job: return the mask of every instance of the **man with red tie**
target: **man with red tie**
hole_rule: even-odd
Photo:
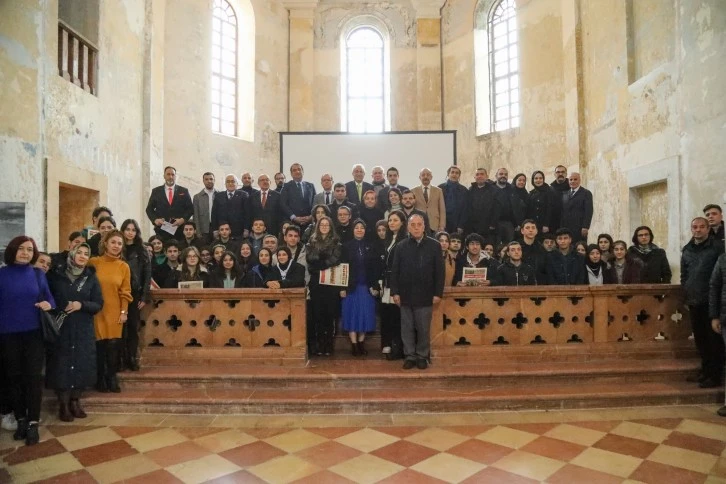
[[[170,231],[162,230],[162,225],[166,222],[177,228],[177,235],[181,235],[181,226],[192,217],[194,211],[192,199],[187,188],[176,185],[176,169],[168,165],[164,170],[165,185],[153,188],[146,209],[147,218],[153,223],[156,234],[164,241],[174,238]]]
[[[268,175],[263,174],[258,177],[257,183],[260,188],[256,193],[250,196],[251,216],[251,220],[260,219],[264,220],[268,232],[274,234],[278,233],[280,226],[280,205],[281,195],[270,187],[270,179]]]

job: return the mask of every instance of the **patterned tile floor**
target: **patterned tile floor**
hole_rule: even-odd
[[[0,432],[0,482],[58,482],[197,483],[204,482],[227,483],[410,483],[421,484],[447,482],[486,483],[600,483],[639,482],[665,484],[688,483],[726,483],[726,419],[715,416],[716,405],[571,411],[347,416],[199,416],[124,414],[93,415],[72,424],[59,424],[50,414],[41,428],[41,443],[33,447],[16,447],[9,432]]]

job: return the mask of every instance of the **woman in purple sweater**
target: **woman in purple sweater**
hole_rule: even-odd
[[[10,400],[17,422],[14,440],[25,440],[26,445],[33,445],[39,442],[38,426],[41,404],[43,380],[42,373],[45,351],[38,309],[48,311],[54,307],[55,303],[49,289],[45,275],[41,270],[32,267],[40,254],[33,239],[26,236],[19,236],[10,241],[4,252],[4,261],[7,266],[0,269],[0,355],[9,386]]]

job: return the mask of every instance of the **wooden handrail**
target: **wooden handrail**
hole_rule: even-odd
[[[89,40],[68,24],[59,18],[58,22],[60,27],[72,34],[76,38],[82,43],[88,47],[93,49],[94,51],[98,52],[98,47],[94,43]]]
[[[95,95],[97,94],[97,76],[96,72],[97,66],[98,48],[91,42],[63,21],[59,19],[58,28],[58,63],[59,75],[64,78]]]

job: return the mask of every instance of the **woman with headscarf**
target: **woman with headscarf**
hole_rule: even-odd
[[[363,194],[363,202],[359,207],[359,219],[363,221],[367,227],[365,239],[370,242],[377,240],[376,227],[376,223],[382,219],[384,214],[377,206],[377,197],[375,191],[369,190]]]
[[[299,288],[305,287],[305,268],[300,264],[292,260],[292,251],[287,246],[276,249],[276,262],[272,267],[269,275],[266,281],[267,288],[276,289]]]
[[[265,283],[272,271],[272,254],[270,250],[266,248],[261,248],[257,256],[258,263],[246,274],[243,287],[248,288],[266,288]]]
[[[380,252],[376,250],[378,246],[365,239],[366,233],[366,223],[360,219],[356,219],[353,224],[353,235],[354,239],[346,243],[343,248],[343,260],[349,264],[348,288],[340,292],[342,299],[342,320],[343,330],[348,331],[351,343],[352,356],[368,355],[364,345],[366,333],[375,331],[376,325],[376,302],[375,298],[380,292],[379,280],[382,273],[382,258]]]
[[[518,202],[519,206],[515,213],[519,213],[523,215],[529,213],[529,208],[530,198],[526,188],[526,175],[523,173],[518,173],[512,180],[512,186],[516,196],[515,200]],[[519,237],[518,230],[515,234],[515,238]],[[527,219],[524,217],[519,221],[520,225],[522,220]],[[510,241],[506,241],[507,244]]]
[[[132,300],[130,267],[123,259],[123,251],[124,241],[123,234],[117,230],[113,230],[104,236],[99,246],[99,256],[91,259],[88,264],[95,268],[97,278],[100,284],[104,304],[102,310],[95,315],[94,322],[96,341],[96,359],[97,381],[96,388],[101,392],[112,392],[117,393],[121,391],[116,377],[123,326],[126,322],[128,317],[128,306]]]
[[[549,233],[552,226],[552,211],[554,196],[554,192],[550,186],[545,183],[545,177],[542,171],[537,170],[533,172],[531,181],[534,188],[529,193],[529,201],[527,213],[527,218],[535,221],[538,231],[538,238],[541,238],[543,234]]]
[[[309,289],[312,312],[312,320],[309,345],[311,353],[328,356],[333,353],[333,344],[335,320],[339,313],[339,297],[340,287],[319,284],[320,272],[341,264],[342,247],[336,234],[334,224],[330,217],[325,216],[317,220],[315,230],[306,246],[306,258],[308,270],[310,274]]]
[[[445,279],[444,283],[445,287],[449,287],[453,285],[454,277],[456,269],[456,261],[452,254],[449,252],[450,244],[450,234],[444,231],[441,231],[435,234],[436,240],[441,244],[442,254],[444,261],[445,275]]]
[[[595,285],[614,284],[617,282],[617,278],[612,268],[607,262],[602,259],[600,248],[595,244],[591,244],[587,246],[587,254],[585,260],[587,279],[589,285]]]
[[[628,254],[635,259],[639,260],[643,265],[643,269],[641,273],[641,283],[646,284],[670,284],[672,276],[672,274],[665,250],[664,250],[653,243],[654,238],[652,230],[647,226],[641,226],[635,229],[632,240],[633,244],[628,250]]]
[[[89,244],[83,243],[70,251],[65,262],[48,273],[48,282],[56,303],[67,315],[62,326],[59,339],[52,353],[52,359],[47,363],[48,380],[50,385],[57,393],[59,400],[59,420],[69,423],[76,418],[82,419],[87,416],[80,403],[83,390],[93,386],[96,381],[96,341],[94,325],[94,315],[100,311],[103,306],[101,286],[96,276],[96,269],[88,266],[91,250]]]

